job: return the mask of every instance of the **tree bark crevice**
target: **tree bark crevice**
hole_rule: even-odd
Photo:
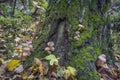
[[[51,24],[51,28],[50,35],[48,37],[48,41],[53,41],[55,44],[55,51],[52,53],[55,54],[59,59],[60,57],[59,62],[59,64],[62,65],[66,64],[64,63],[66,58],[65,58],[67,55],[67,53],[69,49],[69,41],[68,37],[70,37],[68,35],[69,33],[67,29],[69,29],[67,27],[69,26],[66,25],[66,21],[67,22],[65,18],[61,19],[56,20],[58,21],[53,22],[52,26]]]

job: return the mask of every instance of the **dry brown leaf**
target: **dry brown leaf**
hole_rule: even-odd
[[[42,76],[44,73],[44,66],[41,64],[39,67],[39,71],[41,74]]]
[[[28,78],[28,79],[32,80],[30,79],[34,79],[34,75],[31,74]]]
[[[42,61],[40,59],[36,58],[34,60],[35,64],[40,65],[42,64]]]
[[[21,65],[14,70],[16,73],[20,73],[24,71],[22,70],[24,70],[23,65]]]
[[[115,62],[115,64],[118,68],[120,71],[120,62]]]
[[[48,72],[49,68],[49,64],[48,63],[43,61],[42,63],[43,63],[44,68],[44,72],[43,72],[45,76]]]

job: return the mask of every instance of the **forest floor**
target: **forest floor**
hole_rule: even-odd
[[[27,28],[21,27],[20,30],[15,30],[11,28],[11,29],[12,30],[8,31],[0,26],[0,80],[36,80],[40,79],[47,80],[63,80],[67,79],[69,80],[69,75],[73,75],[73,80],[75,79],[76,71],[76,69],[70,66],[66,68],[65,67],[61,67],[57,65],[57,66],[53,64],[49,64],[48,62],[45,62],[37,58],[33,61],[33,65],[32,65],[26,69],[23,66],[23,64],[26,59],[31,53],[34,50],[32,44],[33,40],[36,38],[38,33],[37,28],[36,26],[38,22],[37,21],[31,22],[30,20],[29,24],[31,24],[30,27]],[[107,65],[106,60],[106,56],[103,54],[98,57],[98,59],[97,64],[96,64],[98,68],[98,72],[101,77],[101,80],[120,80],[120,55],[119,51],[120,43],[119,44],[120,38],[120,32],[112,33],[116,30],[112,30],[111,28],[111,34],[114,42],[113,49],[113,53],[115,56],[115,66],[117,67],[109,66]],[[57,58],[53,55],[49,56],[47,56],[46,59],[48,59],[48,60],[52,58],[53,60],[57,62]],[[10,32],[11,31],[15,31],[15,35],[13,36],[12,34],[14,33]],[[8,53],[10,54],[6,54],[6,52]],[[52,65],[52,67],[49,66]],[[57,69],[57,73],[56,71]]]
[[[7,17],[2,17],[0,16],[0,25],[0,80],[72,80],[78,80],[74,77],[76,77],[77,71],[75,68],[70,66],[66,67],[61,67],[58,63],[58,58],[56,58],[54,54],[53,56],[52,54],[42,59],[35,58],[33,61],[32,65],[27,67],[28,68],[24,68],[23,65],[24,62],[31,53],[32,55],[32,51],[34,51],[33,45],[32,44],[33,42],[38,36],[42,31],[43,23],[44,25],[44,20],[43,20],[40,18],[45,16],[43,15],[39,17],[37,15],[35,19],[34,20],[31,16],[25,15],[24,15],[16,11],[17,13],[14,19],[9,18],[11,17],[5,16]],[[111,35],[114,43],[112,49],[113,49],[112,52],[115,57],[114,65],[115,66],[107,64],[106,59],[107,55],[106,57],[104,54],[98,56],[98,60],[96,64],[97,69],[98,73],[101,77],[101,80],[120,80],[120,32],[115,30],[116,29],[111,29]],[[40,10],[41,14],[46,14],[43,12],[41,11]],[[50,42],[51,43],[54,45],[54,43]],[[43,61],[46,60],[48,61]],[[2,22],[3,20],[3,24]],[[14,22],[14,26],[13,24]]]

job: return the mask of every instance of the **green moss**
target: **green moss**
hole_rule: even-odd
[[[71,39],[72,43],[72,47],[76,48],[85,43],[86,41],[86,40],[90,39],[95,40],[89,44],[90,45],[86,47],[82,47],[82,49],[76,49],[75,52],[76,54],[73,58],[73,55],[70,63],[70,65],[77,67],[79,70],[80,72],[82,69],[82,73],[83,73],[85,74],[81,74],[79,80],[97,80],[99,79],[99,75],[97,73],[94,66],[93,69],[89,69],[91,68],[85,65],[87,65],[86,62],[91,63],[93,62],[93,66],[95,64],[94,62],[102,52],[101,43],[97,41],[96,37],[96,33],[100,31],[102,29],[97,27],[99,26],[96,25],[100,25],[98,24],[103,25],[104,23],[104,19],[106,18],[102,18],[102,19],[96,14],[98,13],[92,12],[90,13],[89,11],[88,14],[87,13],[85,19],[82,24],[85,26],[84,32],[83,30],[80,35],[80,39],[78,41]],[[71,28],[74,30],[75,30],[75,28]],[[84,76],[86,75],[89,77]],[[93,52],[90,51],[93,50]],[[88,25],[89,24],[91,25]],[[76,29],[77,31],[77,28]],[[74,33],[73,34],[74,36]]]
[[[93,30],[95,29],[91,26],[92,27],[86,28],[87,29],[80,34],[80,39],[78,40],[73,40],[73,44],[71,44],[75,47],[76,46],[80,46],[82,44],[88,39],[92,37],[92,34],[95,32]]]
[[[90,51],[90,50],[95,49],[91,46],[87,46],[87,47],[82,48],[84,49],[79,50],[79,54],[75,55],[77,56],[72,57],[72,59],[70,63],[70,65],[74,66],[80,69],[81,70],[83,70],[81,71],[85,73],[80,75],[80,79],[78,80],[88,80],[88,78],[84,75],[88,75],[89,76],[89,80],[98,80],[99,79],[99,75],[97,73],[94,66],[93,68],[89,66],[87,66],[87,63],[91,63],[91,62],[96,60],[99,53],[100,56],[101,52],[101,49],[100,51],[101,47],[100,49],[96,49],[94,54],[92,55]]]

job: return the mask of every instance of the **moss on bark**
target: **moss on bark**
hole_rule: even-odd
[[[100,54],[104,54],[109,55],[104,52],[102,47],[104,46],[102,43],[105,39],[106,43],[105,49],[106,47],[106,49],[110,46],[108,46],[109,42],[107,42],[106,39],[110,37],[108,36],[106,38],[103,38],[103,36],[104,35],[109,35],[109,33],[106,34],[102,34],[105,26],[107,26],[107,30],[109,30],[108,28],[108,24],[106,24],[106,21],[105,14],[102,18],[99,14],[99,12],[95,11],[90,11],[88,5],[88,0],[84,0],[82,3],[78,0],[71,0],[71,2],[69,3],[65,2],[68,0],[59,0],[61,1],[57,3],[56,0],[51,0],[50,5],[48,9],[46,21],[48,23],[44,27],[40,35],[34,42],[34,52],[29,57],[25,63],[25,66],[29,65],[32,60],[36,57],[41,58],[47,55],[44,50],[45,47],[48,41],[53,41],[56,43],[54,44],[59,43],[57,46],[65,48],[65,50],[64,50],[61,48],[57,48],[53,54],[56,54],[54,55],[59,56],[60,52],[62,55],[60,63],[61,62],[68,62],[64,64],[74,66],[78,71],[78,80],[99,80],[99,76],[96,71],[95,62],[97,58]],[[73,37],[75,36],[75,31],[79,30],[78,29],[78,24],[80,23],[79,21],[82,15],[83,7],[85,8],[85,10],[84,19],[81,24],[85,26],[85,28],[80,34],[80,38],[79,40],[75,40]],[[66,24],[61,26],[60,25],[63,22]],[[94,3],[93,3],[96,7],[98,5]],[[59,38],[63,40],[62,41],[58,40]],[[68,59],[64,59],[66,56]],[[62,30],[62,31],[59,30],[63,29]],[[59,35],[60,33],[61,35],[61,36]],[[106,5],[108,4],[103,4]],[[108,50],[104,50],[106,51]],[[48,26],[49,25],[51,26]],[[64,35],[66,36],[63,36]]]

